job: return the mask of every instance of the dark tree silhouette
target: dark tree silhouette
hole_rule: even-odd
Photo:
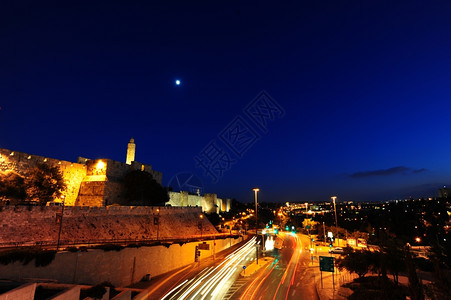
[[[25,186],[27,197],[27,201],[41,205],[46,205],[46,203],[62,196],[62,192],[66,189],[66,185],[61,172],[58,166],[51,166],[47,164],[38,164],[33,168],[28,171],[25,176]]]
[[[26,197],[25,185],[25,181],[23,177],[16,173],[11,171],[12,172],[0,173],[0,199],[8,201],[12,200],[23,201]]]

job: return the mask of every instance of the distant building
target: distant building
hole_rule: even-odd
[[[451,190],[445,186],[444,187],[438,190],[439,196],[441,198],[448,198],[450,196],[451,192]]]

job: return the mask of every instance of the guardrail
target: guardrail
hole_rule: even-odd
[[[57,241],[36,241],[16,242],[0,243],[0,250],[23,248],[37,248],[51,250],[64,249],[72,247],[82,247],[91,248],[96,246],[105,245],[132,246],[138,245],[141,246],[168,245],[172,244],[193,242],[198,241],[231,238],[237,238],[242,235],[238,233],[220,233],[216,234],[207,234],[177,237],[163,237],[151,239],[97,239],[75,240],[60,240],[58,245]]]

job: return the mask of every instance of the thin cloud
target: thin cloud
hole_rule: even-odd
[[[404,166],[398,166],[396,167],[392,167],[392,168],[376,170],[366,171],[362,171],[354,173],[350,175],[348,175],[352,178],[360,178],[378,176],[387,176],[395,174],[403,173],[408,171],[412,169],[409,168]]]
[[[412,173],[416,173],[414,174],[419,173],[420,173],[428,171],[427,169],[423,168],[419,169],[417,169],[412,171]]]

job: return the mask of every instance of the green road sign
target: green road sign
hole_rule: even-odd
[[[319,259],[320,267],[320,271],[333,272],[334,272],[334,257],[322,256],[320,256]]]

